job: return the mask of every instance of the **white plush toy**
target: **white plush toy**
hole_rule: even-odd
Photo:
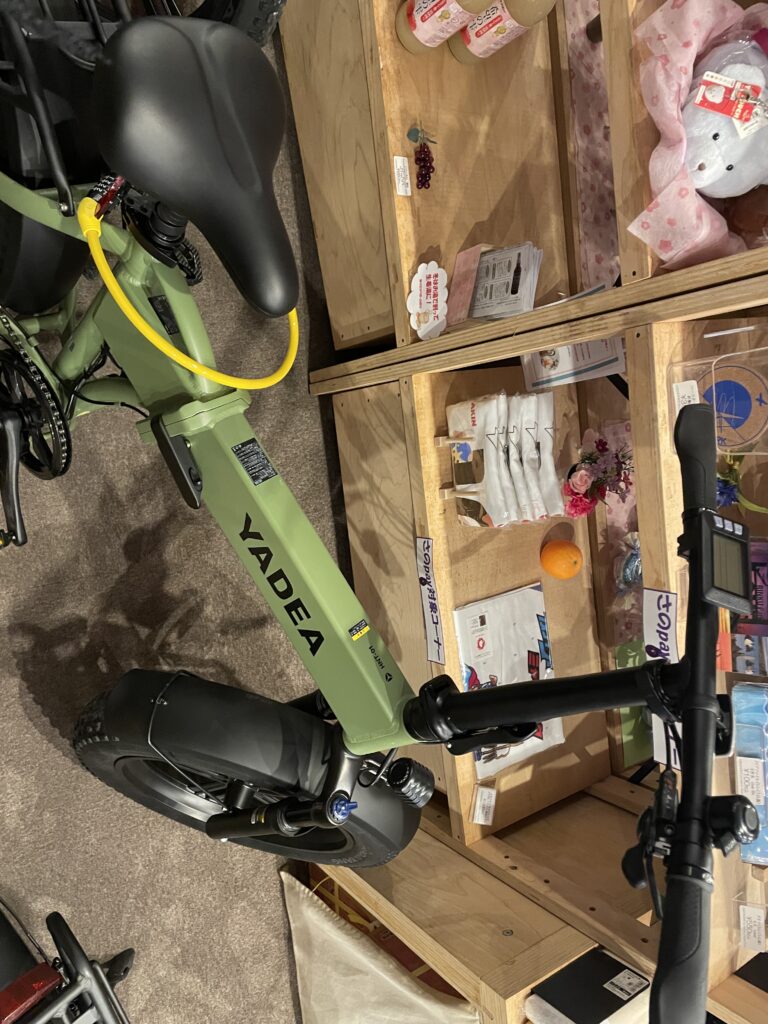
[[[713,72],[736,81],[760,86],[763,91],[760,98],[768,104],[768,30],[762,30],[751,38],[741,38],[716,46],[696,64],[691,90],[683,107],[682,116],[687,138],[686,163],[696,188],[701,194],[714,198],[724,198],[741,195],[762,184],[768,184],[768,118],[762,117],[760,129],[741,137],[733,117],[701,107],[694,103],[705,72]],[[709,86],[714,100],[718,100],[717,91],[724,86]],[[752,117],[760,116],[759,110]]]

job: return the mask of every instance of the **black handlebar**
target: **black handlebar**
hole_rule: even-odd
[[[682,478],[684,510],[683,546],[689,561],[689,604],[686,634],[686,659],[690,665],[690,681],[683,701],[682,720],[683,744],[682,795],[668,865],[667,884],[658,961],[651,992],[650,1024],[705,1024],[710,941],[712,838],[708,817],[717,718],[715,656],[717,609],[704,601],[701,579],[702,554],[698,549],[695,530],[687,531],[687,522],[701,510],[716,508],[716,454],[714,409],[706,403],[684,407],[678,415],[674,435]]]
[[[674,433],[675,445],[680,462],[685,513],[701,508],[714,508],[716,496],[716,459],[714,410],[709,404],[697,404],[684,407],[678,416]]]
[[[664,904],[664,917],[656,971],[651,992],[649,1024],[705,1024],[706,1014],[711,901],[712,885],[691,877],[669,876]]]

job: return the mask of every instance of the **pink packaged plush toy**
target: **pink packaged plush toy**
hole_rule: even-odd
[[[686,166],[697,191],[712,198],[726,198],[741,195],[759,185],[768,183],[768,121],[761,106],[750,101],[753,96],[759,102],[768,82],[768,29],[763,29],[755,34],[740,32],[737,38],[714,47],[696,66],[691,91],[683,107],[682,116],[687,138]],[[735,87],[715,81],[714,75],[734,81]],[[738,100],[731,99],[734,92],[738,93]]]
[[[628,228],[643,239],[672,269],[744,250],[744,240],[730,233],[723,217],[703,196],[719,199],[740,195],[768,181],[768,4],[757,4],[745,11],[730,0],[669,0],[637,30],[636,39],[652,53],[640,68],[641,89],[646,104],[662,136],[650,160],[649,173],[654,199]]]

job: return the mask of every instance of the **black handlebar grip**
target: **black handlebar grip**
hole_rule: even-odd
[[[680,462],[683,488],[684,511],[706,508],[714,509],[716,505],[716,457],[714,408],[707,403],[684,406],[677,417],[674,434],[675,445]]]
[[[650,1024],[705,1024],[707,1013],[708,968],[711,900],[712,885],[689,877],[669,876],[667,886],[657,968],[652,985],[650,1001]]]

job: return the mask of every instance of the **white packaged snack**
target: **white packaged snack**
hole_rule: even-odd
[[[464,514],[459,513],[462,521],[476,525],[503,526],[512,521],[505,497],[500,470],[499,449],[504,447],[505,430],[499,431],[498,393],[453,404],[446,409],[449,437],[459,439],[454,447],[454,462],[472,470],[465,476],[466,483],[461,482],[454,466],[455,488],[459,495],[466,494],[471,501]],[[482,452],[482,471],[477,456]]]
[[[508,405],[506,393],[502,392],[498,395],[497,404],[497,422],[499,432],[498,436],[499,442],[497,448],[498,470],[508,516],[510,522],[518,522],[521,517],[515,487],[511,475],[508,463]]]
[[[522,411],[522,460],[526,483],[528,487],[533,513],[533,518],[537,519],[546,518],[547,511],[541,491],[539,480],[539,467],[537,401],[537,395],[522,395],[521,399]]]
[[[508,434],[507,455],[510,474],[515,489],[519,512],[519,518],[523,521],[531,521],[534,517],[532,505],[526,481],[522,463],[522,409],[521,396],[517,395],[508,398]]]
[[[547,513],[551,516],[560,516],[564,514],[564,507],[561,483],[558,478],[554,458],[554,396],[552,391],[541,391],[536,396],[537,401],[538,435],[540,462],[539,469],[539,484]]]

